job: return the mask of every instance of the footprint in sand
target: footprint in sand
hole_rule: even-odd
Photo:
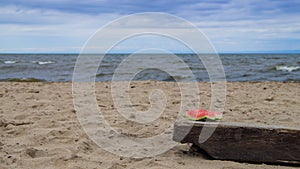
[[[25,150],[25,154],[26,154],[32,158],[42,157],[46,155],[46,152],[42,150],[40,150],[33,148],[28,148],[26,149]]]

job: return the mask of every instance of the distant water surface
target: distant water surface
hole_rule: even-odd
[[[300,54],[221,54],[220,56],[225,72],[227,81],[295,81],[300,82]],[[73,54],[0,54],[0,81],[39,81],[62,82],[72,81],[72,76],[76,60],[79,55]],[[187,66],[185,67],[177,61],[168,58],[166,54],[152,54],[151,57],[156,63],[164,63],[166,67],[170,67],[175,73],[179,74],[187,69],[191,69],[193,76],[188,75],[177,77],[173,77],[166,72],[156,69],[148,69],[144,70],[143,66],[145,63],[146,54],[141,54],[134,62],[134,64],[138,64],[141,71],[134,76],[133,80],[149,80],[172,81],[176,79],[180,81],[190,81],[194,78],[198,81],[209,81],[207,71],[197,55],[191,54],[176,54]],[[96,75],[96,81],[111,81],[114,73],[119,64],[127,58],[129,54],[109,54],[104,57]],[[89,56],[87,54],[86,67],[89,64],[93,65],[94,62],[88,60]],[[130,76],[130,72],[123,71],[122,74]]]

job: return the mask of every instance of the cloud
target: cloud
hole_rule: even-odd
[[[23,8],[14,6],[0,6],[0,35],[1,39],[0,44],[0,50],[3,52],[15,51],[16,47],[18,47],[26,52],[32,52],[37,50],[37,48],[45,49],[50,48],[44,52],[51,51],[56,47],[58,51],[67,51],[61,49],[76,49],[70,52],[79,52],[78,48],[84,45],[85,41],[102,26],[112,20],[119,17],[120,15],[112,13],[108,14],[91,15],[85,14],[71,13],[59,11],[27,8]],[[69,46],[77,46],[74,48]]]
[[[244,1],[235,0],[231,1],[228,1],[224,3],[206,2],[205,3],[201,2],[194,5],[183,5],[179,10],[180,15],[188,18],[202,30],[205,32],[219,51],[251,51],[260,50],[270,51],[280,49],[294,50],[298,49],[299,43],[294,40],[300,37],[300,24],[299,1],[274,1],[262,0]]]
[[[121,1],[117,0],[90,0],[82,1],[60,0],[44,0],[43,2],[36,0],[11,0],[11,1],[0,1],[0,50],[3,52],[43,50],[48,51],[63,51],[78,52],[80,48],[91,35],[101,27],[119,17],[138,12],[165,12],[173,14],[183,18],[189,21],[195,25],[205,33],[220,52],[227,51],[244,51],[267,50],[294,50],[299,48],[300,42],[296,39],[300,39],[300,1],[294,0],[253,0],[249,1],[231,0],[219,0],[213,1],[205,0],[199,1],[185,0],[176,0],[172,1],[162,0],[154,0],[150,2],[143,0],[138,1],[126,0]],[[175,21],[159,18],[155,20],[135,20],[119,25],[121,27],[131,29],[135,29],[138,25],[151,26],[151,24],[163,25],[171,28],[177,25]]]

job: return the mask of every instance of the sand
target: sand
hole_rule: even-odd
[[[113,169],[134,168],[151,168],[155,169],[176,168],[242,169],[264,168],[269,169],[278,168],[292,168],[287,166],[242,163],[230,161],[210,160],[200,154],[187,153],[189,146],[185,144],[178,144],[173,148],[163,154],[153,157],[138,159],[127,157],[121,157],[108,152],[99,147],[86,135],[77,118],[73,103],[71,83],[40,83],[0,82],[0,89],[0,168],[89,168],[109,168]],[[227,98],[223,121],[231,121],[260,124],[277,125],[300,128],[299,116],[300,112],[300,83],[265,82],[261,83],[250,82],[238,82],[234,83],[227,83]],[[138,110],[144,111],[148,109],[150,104],[148,97],[152,89],[160,89],[164,92],[167,99],[166,109],[157,120],[148,124],[139,124],[123,118],[118,114],[110,93],[110,83],[97,83],[96,90],[98,104],[106,119],[115,130],[140,137],[147,137],[159,134],[176,120],[180,102],[180,92],[176,83],[168,82],[145,81],[141,82],[131,82],[129,93],[132,104],[131,106]],[[209,108],[210,98],[210,85],[206,83],[199,83],[201,108]],[[187,94],[181,97],[188,97]]]

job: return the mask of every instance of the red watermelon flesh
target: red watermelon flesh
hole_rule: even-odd
[[[191,110],[187,112],[187,116],[186,116],[188,119],[197,121],[200,120],[206,120],[206,119],[215,121],[216,120],[220,120],[222,116],[222,113],[218,112],[207,111],[207,110],[202,109],[198,109],[196,110]]]
[[[192,120],[201,120],[206,118],[206,111],[204,110],[191,110],[187,112],[187,118],[191,119]]]

